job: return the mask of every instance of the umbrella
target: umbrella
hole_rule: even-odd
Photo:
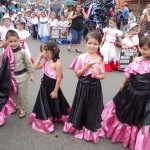
[[[73,4],[73,6],[77,4],[77,1],[69,0],[61,0],[60,4],[66,6],[72,6]]]

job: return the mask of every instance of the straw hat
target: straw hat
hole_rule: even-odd
[[[5,19],[10,19],[11,21],[11,19],[8,13],[5,13],[2,19],[2,21]]]

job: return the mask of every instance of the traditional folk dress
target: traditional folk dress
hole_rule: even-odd
[[[61,90],[61,88],[59,88],[58,92],[58,96],[55,100],[50,97],[50,93],[54,90],[56,82],[56,70],[50,67],[49,62],[50,61],[45,61],[43,65],[43,69],[44,75],[41,81],[41,84],[37,98],[32,112],[29,118],[29,123],[32,124],[32,128],[37,131],[39,132],[46,133],[50,133],[54,131],[54,122],[60,122],[64,123],[67,122],[69,113],[70,111],[70,107],[63,94]]]
[[[126,77],[127,76],[128,80],[125,85],[122,91],[119,91],[115,97],[114,96],[113,100],[108,103],[103,111],[102,116],[102,126],[106,133],[106,136],[110,138],[113,143],[118,142],[122,142],[122,143],[124,147],[128,147],[128,146],[133,150],[148,150],[150,146],[150,59],[146,59],[141,61],[135,62],[133,62],[126,67],[125,72]]]
[[[70,114],[68,122],[64,124],[64,132],[71,133],[75,134],[75,137],[81,139],[83,138],[87,140],[91,140],[96,143],[99,141],[99,137],[104,137],[104,133],[102,128],[101,127],[101,114],[103,110],[103,97],[101,84],[99,79],[93,78],[92,77],[92,68],[95,67],[97,68],[98,74],[104,73],[102,68],[99,64],[95,64],[90,68],[81,76],[78,79],[78,83],[76,89],[76,91],[72,107],[72,110]],[[78,70],[82,69],[88,61],[91,61],[91,58],[87,55],[89,54],[85,53],[77,57],[73,62],[70,67],[70,69],[76,72]]]

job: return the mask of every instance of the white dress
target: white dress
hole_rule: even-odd
[[[114,61],[114,63],[118,61],[118,52],[116,50],[116,40],[118,36],[119,38],[122,34],[122,31],[118,30],[116,30],[109,28],[104,28],[103,31],[105,33],[107,33],[105,42],[104,43],[100,51],[102,52],[100,53],[104,56],[104,60],[105,64],[107,64],[112,61]]]
[[[39,25],[38,33],[39,39],[43,42],[47,42],[50,38],[50,34],[48,24],[48,18],[46,17],[42,18],[44,17],[40,17],[39,22],[40,22]]]
[[[30,58],[31,58],[31,54],[28,46],[26,42],[26,40],[30,35],[29,31],[25,30],[20,30],[16,29],[15,31],[18,33],[20,41],[21,41],[20,44],[21,47],[25,49],[29,57]]]
[[[135,46],[134,42],[131,40],[127,38],[124,38],[122,41],[122,43],[126,46],[130,48],[134,46]]]

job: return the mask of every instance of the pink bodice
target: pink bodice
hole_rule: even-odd
[[[49,77],[53,79],[56,79],[56,70],[51,67],[48,61],[45,61],[42,68],[44,73]]]
[[[79,55],[79,56],[75,58],[70,67],[70,69],[76,72],[77,71],[81,69],[85,66],[86,63],[88,63],[88,61],[93,61],[94,62],[88,55],[86,52],[85,54]],[[96,63],[93,65],[91,66],[93,67],[91,67],[84,72],[83,76],[88,76],[86,75],[92,74],[92,70],[95,69],[96,69],[97,73],[98,75],[99,73],[99,75],[103,73],[104,71],[100,64]]]
[[[146,59],[141,61],[135,62],[133,62],[128,65],[124,70],[125,74],[129,79],[131,75],[132,74],[136,75],[137,74],[141,74],[150,73],[150,59]]]

